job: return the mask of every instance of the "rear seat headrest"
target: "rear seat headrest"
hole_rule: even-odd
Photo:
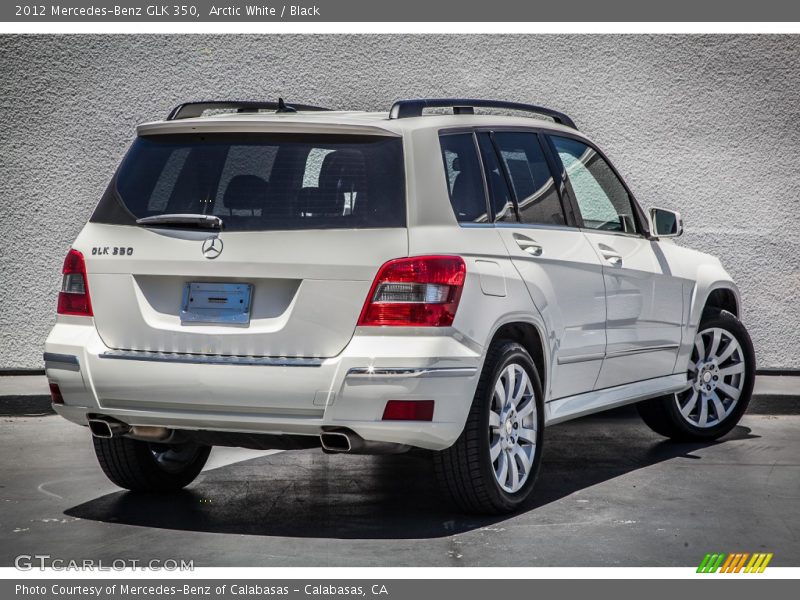
[[[253,175],[237,175],[230,180],[224,194],[223,200],[225,208],[233,210],[251,210],[263,208],[266,204],[267,190],[268,192],[269,183],[260,177]]]

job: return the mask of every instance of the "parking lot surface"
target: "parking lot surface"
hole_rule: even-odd
[[[216,448],[205,471],[187,490],[172,496],[140,495],[121,491],[106,480],[96,463],[88,431],[54,416],[0,416],[0,566],[11,566],[19,554],[45,554],[64,559],[192,560],[198,566],[695,566],[706,552],[774,552],[772,565],[795,566],[800,562],[800,416],[784,409],[798,404],[784,401],[746,415],[741,424],[722,441],[711,444],[669,443],[647,429],[631,407],[548,428],[543,461],[534,500],[518,514],[500,518],[465,516],[454,511],[437,492],[429,459],[424,455],[376,456],[325,455],[321,451],[269,452]]]

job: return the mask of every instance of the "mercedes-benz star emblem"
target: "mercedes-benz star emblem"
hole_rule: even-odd
[[[202,252],[205,257],[209,259],[215,259],[220,255],[223,249],[223,241],[217,237],[208,237],[203,243],[202,248]]]

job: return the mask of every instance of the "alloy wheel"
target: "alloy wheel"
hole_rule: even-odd
[[[537,428],[537,408],[531,380],[524,368],[513,362],[503,369],[495,382],[489,415],[489,449],[493,472],[496,480],[502,489],[509,493],[515,493],[523,487],[528,479],[532,469],[536,450]]]
[[[687,373],[689,386],[687,390],[675,396],[679,411],[685,420],[695,427],[708,428],[718,425],[733,411],[737,404],[745,383],[745,364],[743,350],[737,339],[727,330],[720,328],[709,328],[698,332]]]

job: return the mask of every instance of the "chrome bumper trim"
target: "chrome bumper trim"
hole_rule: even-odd
[[[56,369],[72,371],[79,371],[80,369],[78,357],[73,355],[52,353],[46,352],[43,355],[45,369]]]
[[[348,369],[347,377],[369,378],[374,377],[406,378],[421,377],[445,377],[472,376],[477,372],[477,368],[473,367],[453,367],[431,368],[382,368],[361,367]]]
[[[139,351],[110,350],[98,355],[102,359],[128,360],[137,361],[210,365],[264,366],[285,367],[320,367],[323,363],[323,359],[311,358],[241,356],[209,355],[140,351]]]

